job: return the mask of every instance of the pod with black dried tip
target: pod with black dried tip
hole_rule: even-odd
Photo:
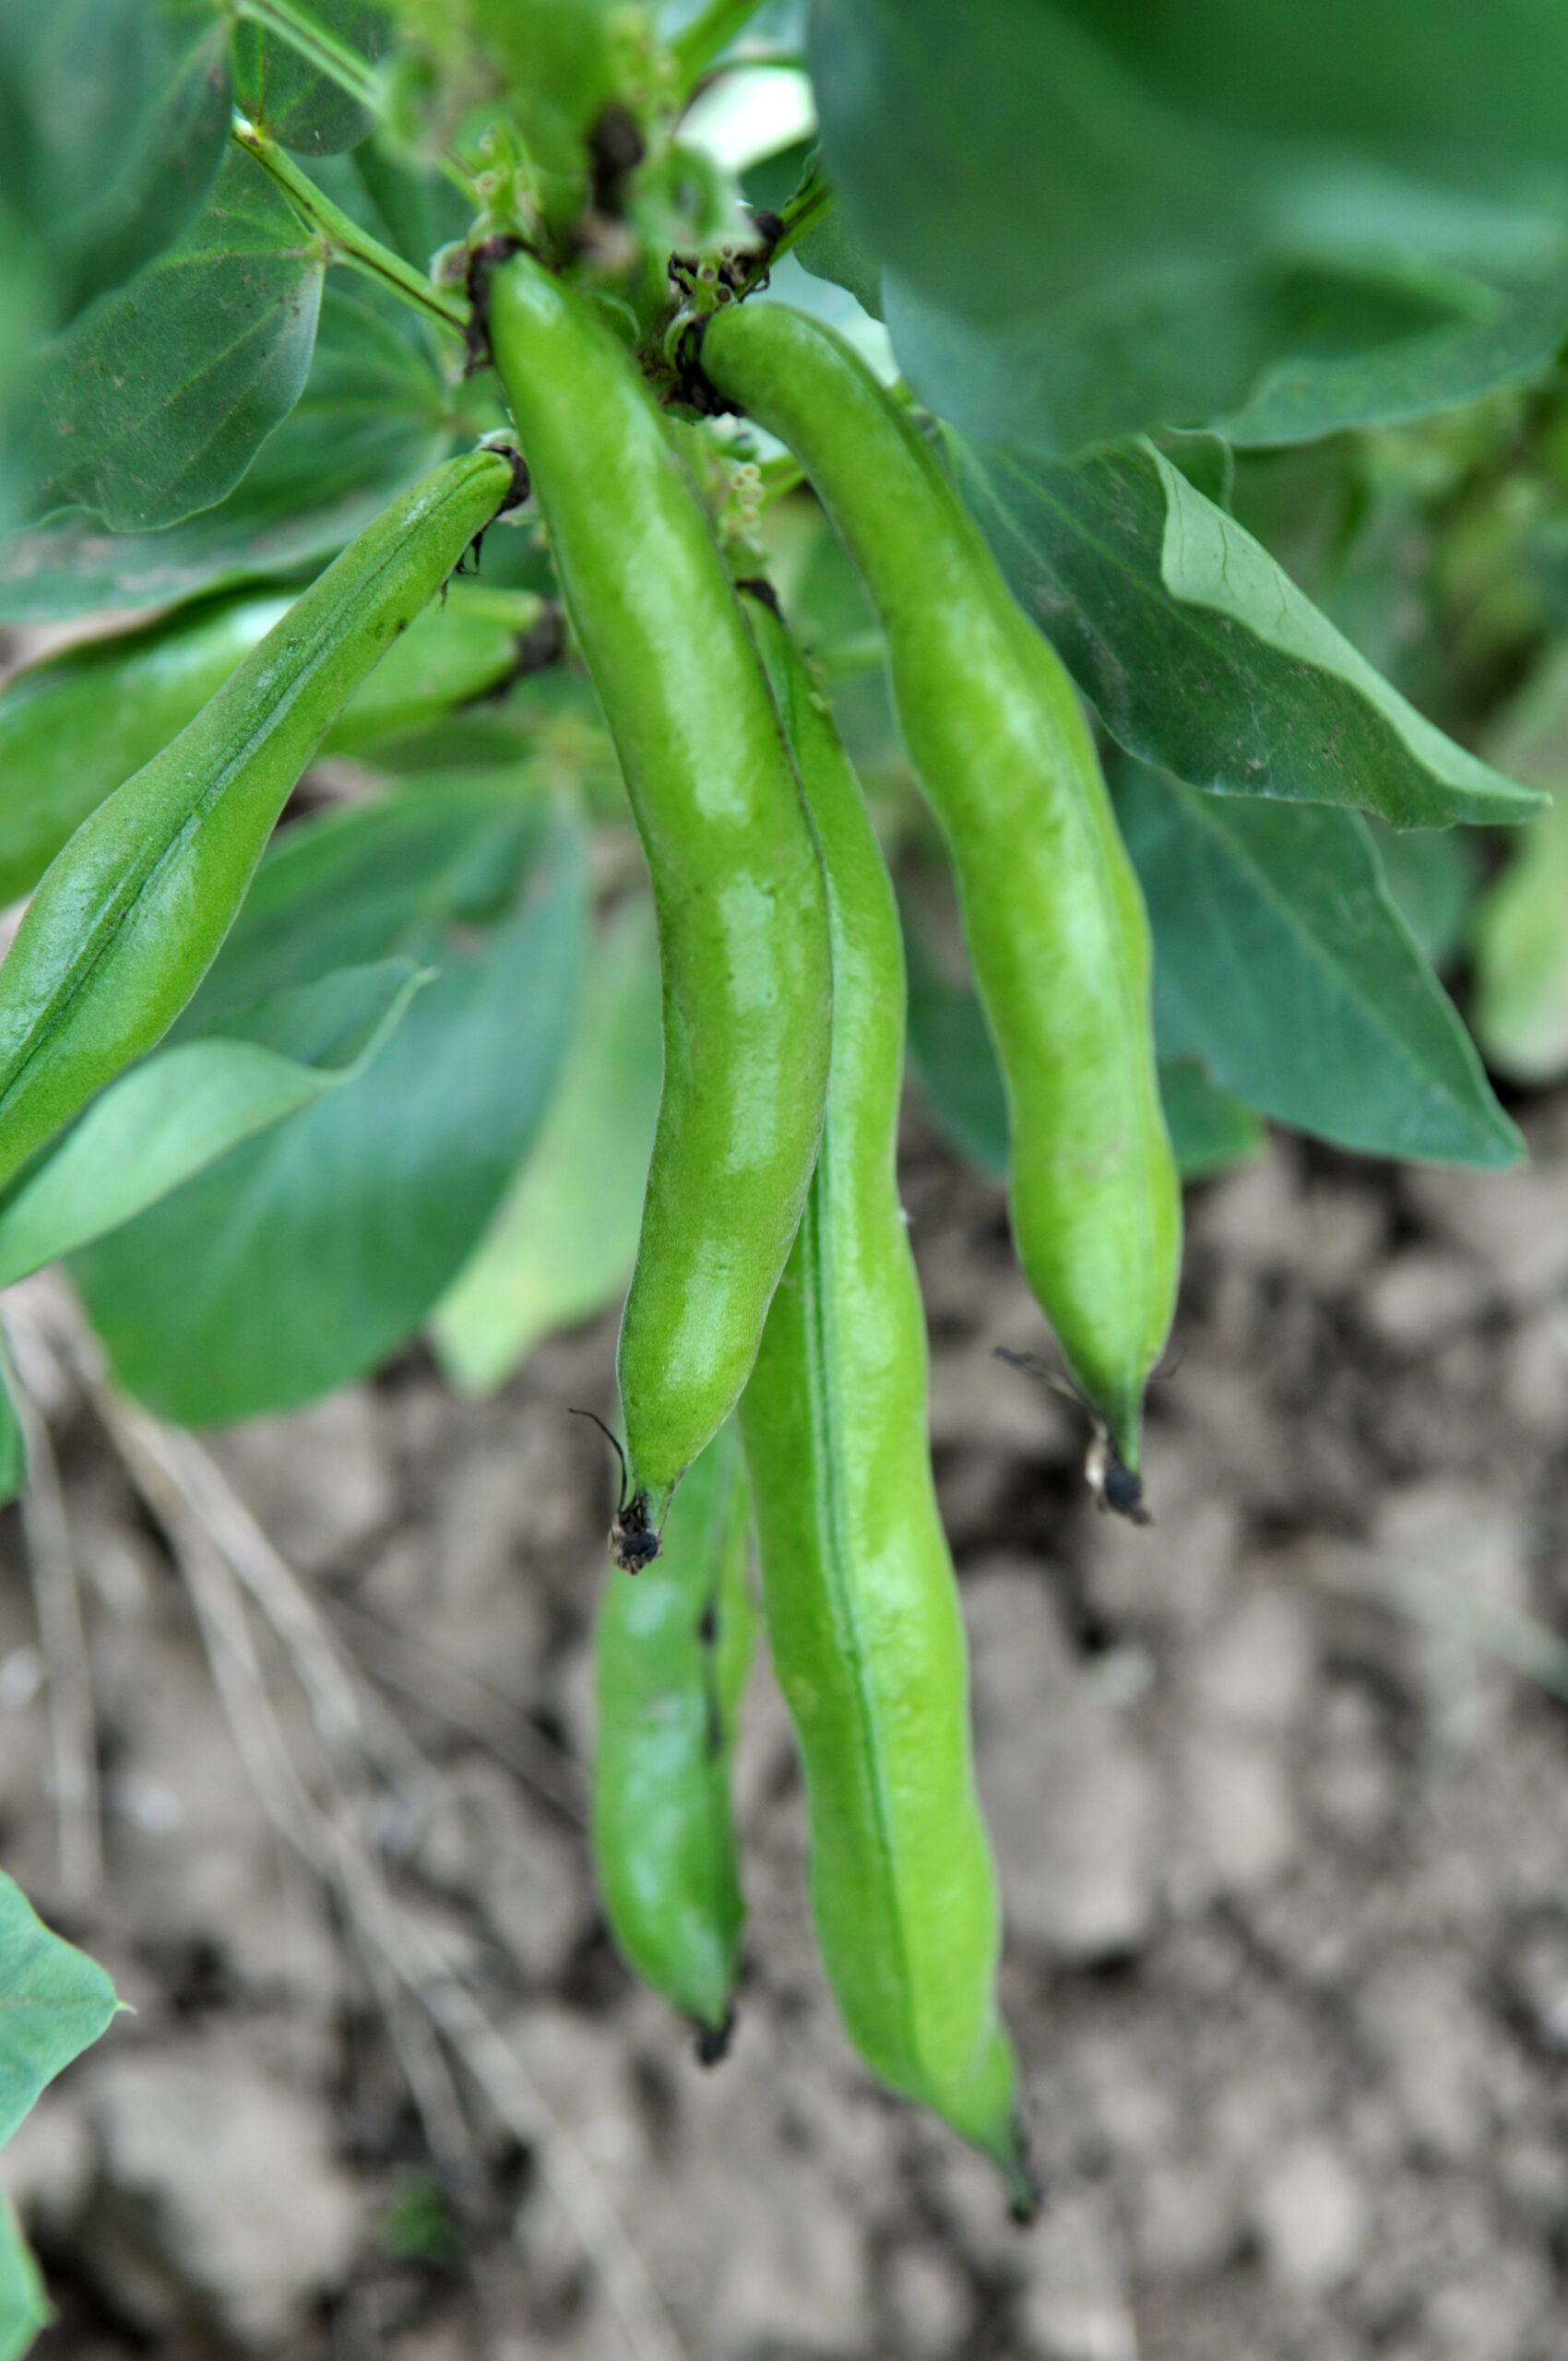
[[[823,876],[792,764],[746,621],[708,520],[646,386],[596,307],[523,253],[492,262],[482,290],[489,340],[548,527],[565,605],[616,747],[653,884],[662,966],[664,1082],[637,1253],[617,1356],[630,1489],[619,1529],[634,1553],[657,1536],[676,1483],[731,1412],[754,1362],[766,1311],[800,1218],[819,1137],[828,1062],[831,972]]]
[[[596,1731],[592,1777],[592,1832],[600,1886],[614,1940],[632,1968],[697,2027],[699,2058],[714,2064],[729,2044],[743,1908],[730,1792],[737,1714],[754,1648],[756,1619],[748,1586],[749,1525],[745,1473],[733,1424],[727,1422],[684,1477],[665,1522],[660,1556],[638,1572],[611,1572],[595,1631]]]
[[[702,326],[699,364],[718,394],[784,442],[801,463],[852,556],[884,626],[895,705],[913,769],[944,830],[956,876],[969,955],[1007,1086],[1012,1122],[1011,1207],[1019,1258],[1084,1397],[1101,1420],[1129,1478],[1137,1475],[1144,1391],[1170,1333],[1181,1259],[1181,1186],[1161,1107],[1152,1028],[1150,936],[1140,889],[1119,834],[1086,717],[1059,658],[1018,607],[931,445],[849,346],[821,324],[770,302],[721,309]]]

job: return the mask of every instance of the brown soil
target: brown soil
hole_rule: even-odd
[[[1568,1107],[1540,1105],[1532,1169],[1513,1177],[1390,1173],[1289,1145],[1194,1198],[1182,1365],[1153,1403],[1146,1533],[1092,1513],[1071,1411],[991,1358],[1041,1337],[1008,1254],[1000,1196],[914,1130],[906,1188],[932,1322],[934,1444],[971,1630],[980,1763],[1009,1912],[1004,1987],[1050,2202],[1033,2230],[1014,2229],[987,2167],[868,2082],[837,2031],[804,1916],[804,1817],[786,1720],[764,1673],[751,1696],[738,1779],[752,1915],[739,2031],[728,2063],[702,2072],[684,2030],[622,1970],[599,1920],[582,1823],[591,1608],[605,1574],[606,1453],[567,1403],[608,1404],[612,1323],[554,1341],[494,1403],[455,1402],[420,1354],[318,1409],[208,1441],[357,1666],[373,1776],[349,1770],[334,1894],[275,1824],[328,1793],[299,1654],[251,1621],[220,1636],[236,1592],[187,1516],[184,1574],[97,1417],[36,1341],[31,1371],[52,1418],[84,1605],[102,1775],[105,1880],[89,1896],[62,1890],[51,1785],[49,1695],[17,1513],[0,1525],[0,1857],[51,1917],[103,1958],[136,2011],[53,2090],[5,2159],[62,2306],[41,2361],[245,2350],[349,2361],[1557,2361],[1568,2348],[1568,1763],[1564,1443],[1568,1439]],[[400,1957],[469,2050],[447,2081],[416,2002],[384,2010],[363,1962]],[[192,1571],[228,1675],[225,1709],[192,1610]],[[256,1800],[280,1744],[307,1796]],[[378,1894],[398,1914],[377,1952]],[[428,2169],[433,2125],[449,2194]]]

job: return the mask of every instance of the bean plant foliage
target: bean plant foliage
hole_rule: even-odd
[[[1270,1121],[1369,1156],[1504,1168],[1523,1145],[1493,1087],[1568,1072],[1567,841],[1547,799],[1568,755],[1568,538],[1561,498],[1568,467],[1568,16],[1515,1],[1358,0],[1267,11],[1232,0],[1161,12],[1120,0],[0,0],[0,618],[93,633],[0,692],[0,857],[8,897],[29,896],[109,794],[181,730],[305,585],[429,469],[512,423],[486,343],[481,245],[513,240],[589,299],[651,385],[737,577],[769,575],[835,712],[899,888],[912,1083],[962,1153],[1006,1168],[1009,1101],[961,947],[947,866],[894,724],[879,620],[790,454],[692,385],[682,327],[729,303],[788,301],[845,334],[919,421],[1028,620],[1058,651],[1091,716],[1152,929],[1159,1087],[1182,1172],[1196,1180],[1254,1155]],[[533,500],[506,516],[362,690],[276,832],[223,944],[163,1039],[126,1059],[0,1190],[0,1286],[62,1258],[121,1383],[163,1418],[196,1427],[301,1404],[355,1379],[422,1334],[458,1387],[493,1389],[545,1334],[613,1303],[630,1272],[659,1093],[659,958],[620,779]],[[33,1970],[42,2014],[0,2018],[0,2133],[113,2007],[103,1983],[0,1885],[0,2003]],[[18,2352],[38,2302],[13,2226],[0,2220],[0,2353]],[[731,137],[742,89],[772,93],[778,136]],[[13,1430],[0,1456],[17,1490],[26,1460]]]

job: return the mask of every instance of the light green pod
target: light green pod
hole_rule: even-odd
[[[23,670],[0,694],[0,905],[27,894],[81,821],[192,720],[246,655],[288,611],[294,596],[267,592],[207,602],[144,629],[76,647]],[[325,751],[349,753],[439,719],[455,707],[496,690],[517,668],[524,637],[543,605],[534,594],[456,584],[447,601],[427,607],[354,695],[325,742]]]
[[[323,753],[357,753],[436,723],[472,701],[494,694],[533,661],[532,635],[544,615],[544,600],[536,593],[454,581],[444,599],[431,602],[357,690],[323,742]]]
[[[931,446],[850,348],[817,323],[773,303],[750,303],[713,316],[700,351],[711,384],[794,451],[849,550],[885,625],[894,696],[910,761],[944,829],[956,872],[969,955],[1006,1081],[1011,1110],[1013,1225],[1020,1260],[1086,1399],[1104,1420],[1128,1470],[1137,1469],[1144,1388],[1169,1335],[1181,1260],[1181,1189],[1159,1099],[1150,1005],[1151,954],[1147,920],[1075,689],[1053,651],[1019,610]]]
[[[823,879],[794,772],[749,630],[707,520],[648,394],[626,353],[592,307],[522,253],[495,268],[488,285],[490,341],[546,519],[566,606],[615,743],[652,880],[659,931],[664,1018],[664,1086],[618,1361],[631,1493],[621,1556],[634,1565],[651,1556],[673,1487],[732,1408],[753,1364],[767,1307],[794,1236],[816,1151],[827,1070],[831,980]]]
[[[970,1766],[965,1640],[954,1570],[935,1503],[927,1435],[925,1325],[896,1180],[896,1139],[903,1066],[905,973],[896,903],[873,833],[826,709],[776,620],[759,616],[827,873],[835,985],[831,1074],[821,1150],[807,1204],[742,1406],[773,1661],[799,1737],[809,1799],[813,1908],[825,1964],[853,2044],[869,2066],[897,2091],[933,2109],[1001,2166],[1020,2209],[1033,2200],[1015,2121],[1015,2067],[993,1995],[1002,1929],[995,1878]]]
[[[145,629],[67,650],[19,671],[0,695],[0,903],[27,895],[81,820],[184,727],[255,644],[288,611],[292,596],[269,592],[209,602]]]
[[[513,494],[514,463],[508,455],[484,449],[440,466],[361,534],[246,657],[193,721],[82,822],[41,881],[0,972],[0,1181],[8,1178],[108,1080],[156,1043],[192,995],[231,926],[283,803],[349,696],[447,576],[472,540]]]
[[[749,1527],[745,1474],[734,1425],[729,1421],[695,1463],[669,1510],[661,1556],[636,1577],[612,1570],[599,1614],[595,1638],[597,1730],[593,1766],[592,1837],[601,1892],[615,1941],[632,1968],[699,2028],[698,2056],[712,2064],[727,2047],[743,1908],[731,1804],[731,1780],[737,1713],[754,1647],[756,1619],[747,1582]]]

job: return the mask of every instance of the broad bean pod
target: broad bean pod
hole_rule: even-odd
[[[1001,1930],[995,1878],[970,1766],[965,1642],[954,1570],[935,1503],[927,1437],[925,1322],[897,1187],[896,1139],[903,1065],[905,978],[897,906],[874,836],[829,716],[778,621],[765,613],[758,620],[826,863],[835,975],[832,1062],[822,1146],[802,1223],[741,1407],[773,1661],[799,1737],[809,1799],[812,1904],[825,1964],[850,2036],[865,2062],[895,2090],[931,2107],[1000,2165],[1022,2210],[1032,2195],[1015,2126],[1014,2058],[993,1998]]]
[[[674,1484],[728,1416],[750,1372],[769,1301],[790,1248],[816,1154],[827,1071],[831,977],[823,879],[792,765],[742,609],[704,511],[631,358],[592,305],[521,252],[493,267],[488,280],[489,338],[549,529],[563,595],[615,744],[652,879],[659,934],[664,1021],[663,1088],[637,1254],[617,1356],[631,1493],[615,1548],[634,1566],[651,1557]]]
[[[597,1735],[593,1761],[592,1829],[596,1864],[611,1930],[630,1966],[699,2028],[699,2057],[712,2063],[727,2047],[743,1906],[731,1805],[731,1777],[737,1711],[754,1646],[756,1619],[748,1586],[749,1525],[746,1478],[733,1421],[727,1423],[689,1470],[665,1520],[662,1554],[635,1580],[612,1572],[594,1634]]]
[[[21,670],[0,694],[0,771],[7,783],[0,816],[0,905],[27,894],[81,821],[183,729],[292,604],[296,594],[267,591],[208,601],[148,627],[65,651]],[[357,752],[388,736],[439,719],[456,706],[494,692],[527,657],[527,635],[543,609],[535,594],[462,585],[445,603],[429,605],[356,692],[324,742],[324,752]]]
[[[1151,952],[1146,918],[1075,691],[1052,649],[1019,610],[931,445],[854,351],[828,329],[779,305],[752,303],[712,316],[700,347],[701,367],[720,396],[786,443],[799,459],[853,557],[885,626],[894,697],[910,762],[944,832],[956,874],[969,955],[1006,1081],[1011,1111],[1013,1223],[1021,1265],[1053,1327],[1074,1378],[1131,1472],[1138,1465],[1143,1391],[1169,1335],[1180,1264],[1181,1190],[1159,1099],[1150,1008]],[[1137,1489],[1129,1478],[1116,1505],[1136,1505]]]
[[[0,1181],[9,1177],[114,1074],[156,1043],[192,995],[232,922],[282,805],[350,694],[441,585],[474,538],[514,496],[517,465],[509,454],[482,449],[438,467],[362,533],[244,659],[193,721],[82,822],[43,876],[0,970]]]

